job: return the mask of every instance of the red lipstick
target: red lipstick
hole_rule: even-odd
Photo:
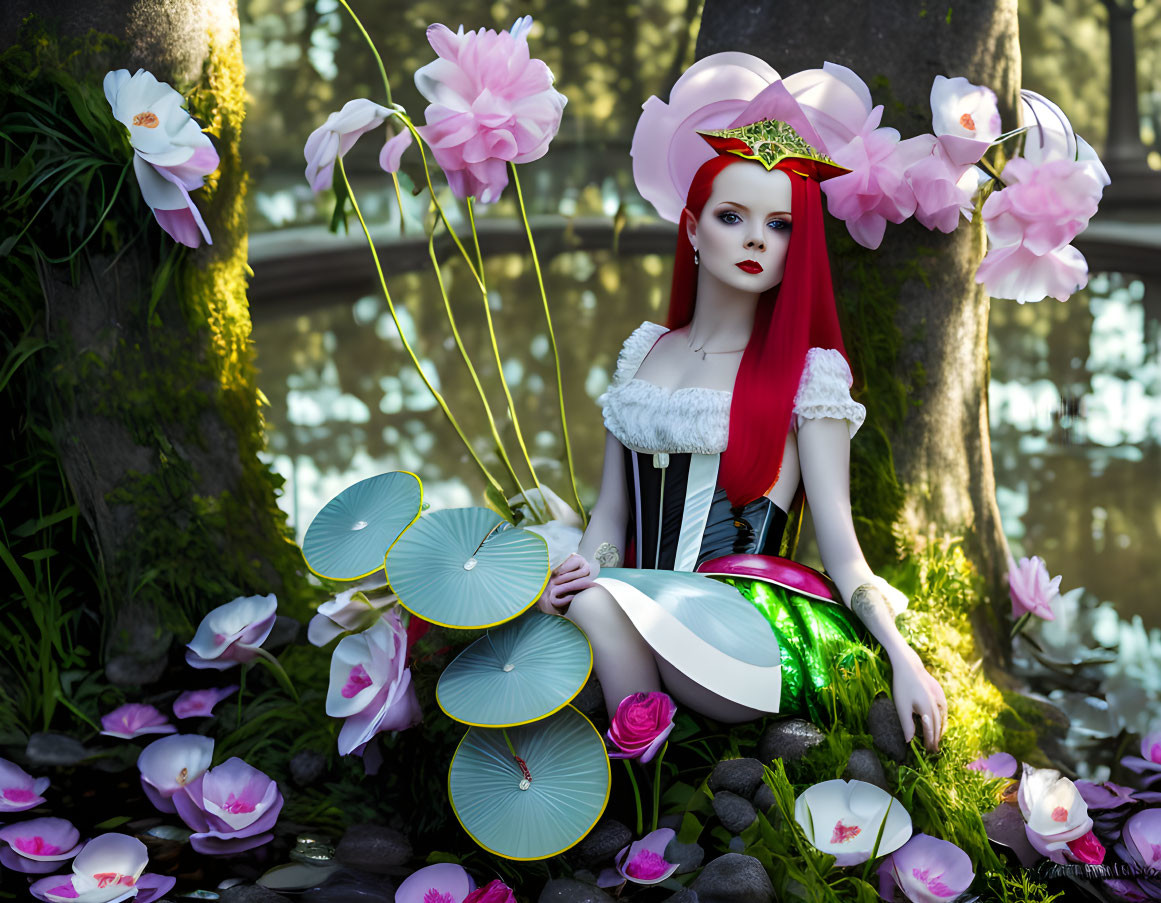
[[[746,260],[736,264],[737,267],[750,274],[757,274],[763,272],[763,267],[755,261],[751,260]]]

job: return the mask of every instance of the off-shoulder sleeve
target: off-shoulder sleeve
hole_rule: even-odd
[[[631,380],[646,356],[661,335],[668,331],[664,326],[646,320],[624,342],[619,354],[615,370],[608,390],[597,399],[598,405],[604,408],[610,400],[610,392],[624,385]]]
[[[864,406],[853,400],[850,394],[850,387],[853,381],[850,369],[842,354],[838,350],[815,347],[808,351],[799,387],[795,398],[794,407],[796,426],[800,427],[803,420],[823,418],[843,419],[848,422],[850,436],[853,437],[865,419],[866,411]]]

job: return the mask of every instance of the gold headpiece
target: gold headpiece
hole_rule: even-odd
[[[777,120],[766,120],[735,128],[698,132],[719,154],[731,153],[743,158],[759,162],[769,171],[784,161],[791,160],[793,164],[782,167],[803,176],[821,181],[851,172],[808,144],[788,123]]]

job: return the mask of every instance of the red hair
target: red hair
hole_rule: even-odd
[[[751,335],[741,361],[733,391],[727,448],[722,454],[719,480],[733,505],[743,505],[767,493],[779,477],[782,455],[808,350],[813,347],[836,349],[846,357],[835,305],[825,237],[819,182],[794,172],[794,161],[786,160],[776,166],[790,177],[792,192],[792,227],[782,283],[760,296]],[[696,301],[697,268],[683,219],[678,235],[667,327],[674,330],[691,322]],[[708,159],[696,173],[687,195],[686,210],[698,219],[711,194],[714,179],[727,166],[745,161],[729,153]]]

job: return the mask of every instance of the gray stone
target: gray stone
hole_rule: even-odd
[[[613,819],[607,818],[599,822],[587,836],[566,854],[569,861],[576,867],[590,867],[610,861],[620,850],[632,842],[632,833],[627,826]]]
[[[153,607],[141,603],[131,602],[119,607],[105,645],[106,659],[105,671],[108,681],[119,686],[140,686],[153,683],[160,679],[168,663],[168,651],[174,636],[172,632],[162,627],[157,612]]]
[[[720,761],[714,768],[708,780],[709,789],[714,793],[724,790],[747,798],[751,797],[762,781],[765,769],[761,761],[754,758],[741,758]]]
[[[289,898],[283,895],[258,885],[246,884],[240,884],[221,891],[219,898],[220,903],[289,903]]]
[[[772,903],[775,899],[774,889],[765,869],[757,859],[740,853],[727,853],[709,862],[690,886],[697,895],[699,903]]]
[[[592,674],[575,698],[570,703],[581,712],[590,716],[598,712],[604,712],[604,700],[603,691],[595,674]]]
[[[879,694],[873,702],[868,713],[867,725],[875,748],[897,763],[904,763],[909,749],[894,704],[885,694]]]
[[[304,749],[296,753],[290,760],[289,767],[292,781],[300,787],[306,787],[315,783],[322,775],[325,769],[326,760],[324,755],[314,750]]]
[[[162,676],[168,663],[168,655],[163,655],[150,659],[145,659],[128,654],[112,656],[106,661],[105,673],[108,680],[115,685],[125,687],[143,686],[157,682]]]
[[[550,880],[544,887],[538,899],[538,903],[614,903],[614,898],[603,890],[593,885],[570,879],[559,878]]]
[[[40,766],[69,766],[77,764],[87,756],[88,752],[82,743],[74,738],[66,735],[50,733],[34,733],[29,738],[25,753],[30,764]]]
[[[668,814],[659,816],[658,823],[658,829],[669,828],[676,832],[680,831],[683,820],[683,816],[678,814]]]
[[[712,804],[714,811],[724,828],[732,834],[738,834],[754,822],[756,815],[755,808],[749,800],[728,791],[721,791],[715,794]]]
[[[868,749],[857,749],[852,752],[842,778],[849,780],[857,780],[872,784],[886,791],[890,792],[883,766],[875,752]]]
[[[756,809],[764,813],[769,812],[771,808],[776,805],[776,799],[774,793],[769,786],[764,783],[759,786],[752,799]]]
[[[798,760],[810,750],[822,743],[825,738],[823,732],[809,722],[802,719],[786,719],[770,725],[765,731],[759,741],[758,750],[760,760],[766,764],[777,758],[782,758],[784,762],[793,762]]]
[[[403,834],[393,829],[376,825],[363,824],[350,827],[337,846],[335,857],[340,864],[374,873],[386,873],[408,861],[412,854],[411,844]]]
[[[698,894],[690,888],[684,888],[670,897],[664,903],[699,903]]]
[[[681,843],[675,838],[667,846],[663,858],[670,863],[675,863],[679,866],[674,874],[679,875],[695,871],[702,863],[705,853],[704,849],[697,843]]]
[[[321,886],[305,891],[299,899],[305,903],[393,903],[395,896],[394,886],[388,881],[363,872],[341,869],[328,877]]]

